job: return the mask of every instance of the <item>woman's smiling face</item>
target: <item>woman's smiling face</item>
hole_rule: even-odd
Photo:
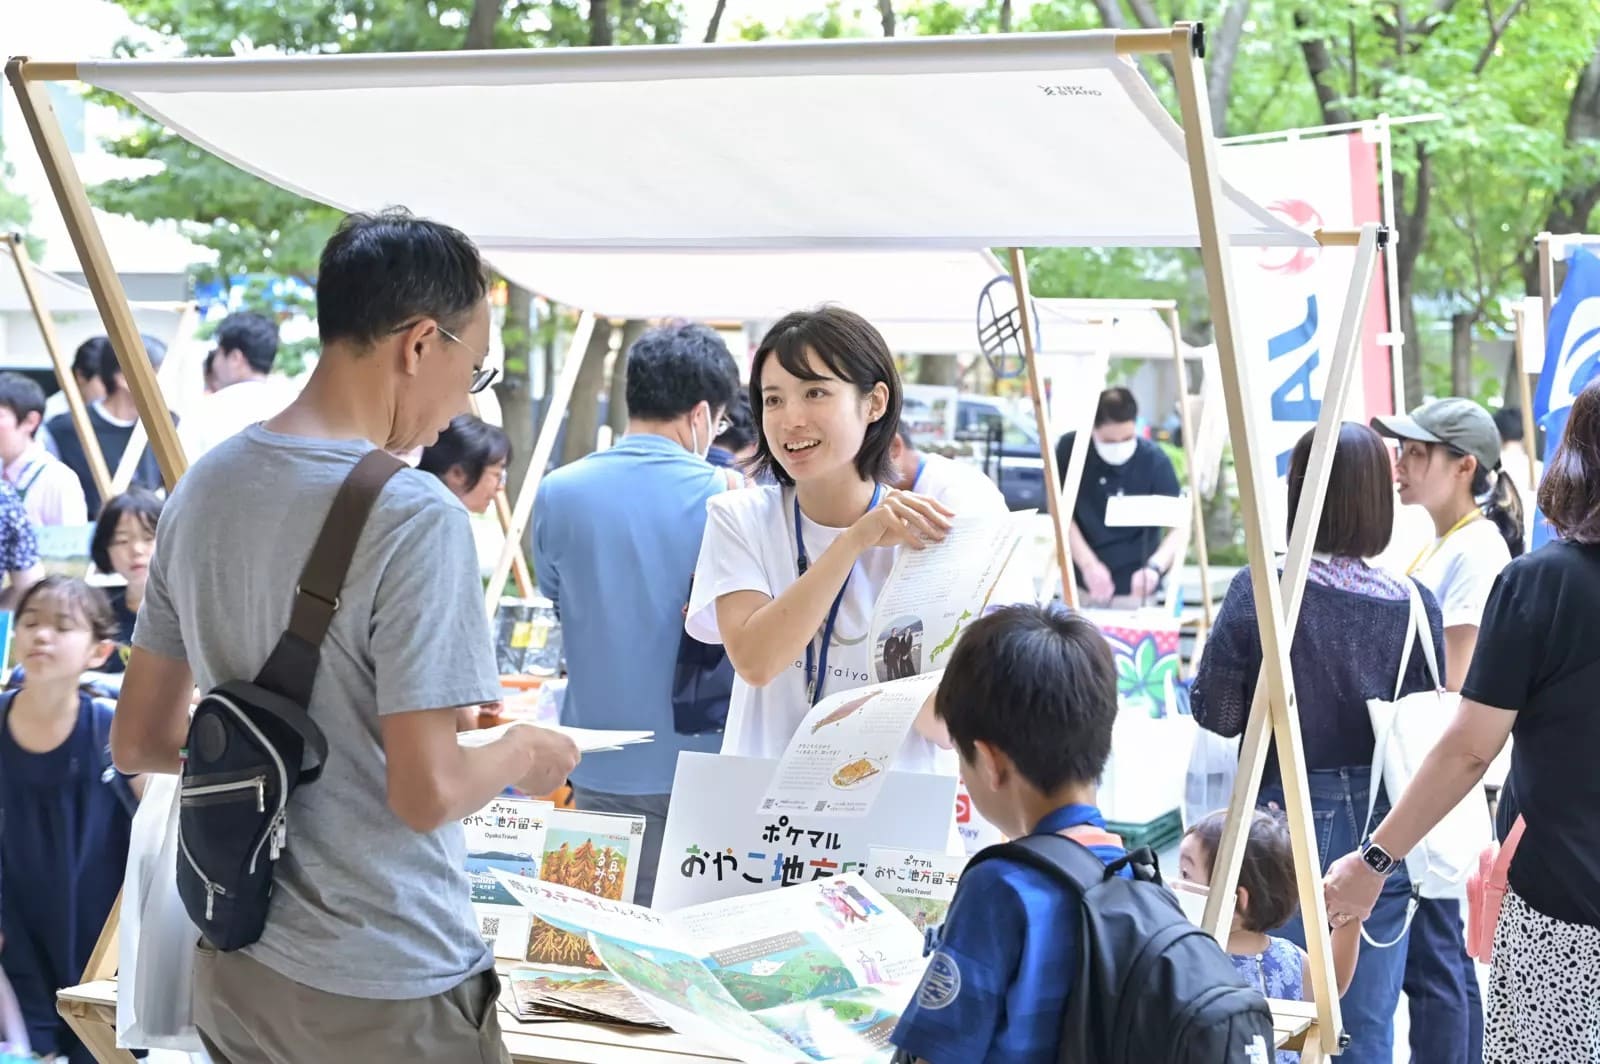
[[[856,386],[833,375],[813,351],[806,351],[807,367],[820,379],[804,379],[789,372],[775,355],[765,358],[761,370],[762,428],[770,449],[789,476],[797,483],[829,474],[855,462],[872,419],[881,415],[888,390],[880,383],[865,397]]]

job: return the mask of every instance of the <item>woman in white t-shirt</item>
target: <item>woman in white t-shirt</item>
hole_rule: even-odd
[[[1501,438],[1492,416],[1476,402],[1463,398],[1446,398],[1422,405],[1408,416],[1374,417],[1373,428],[1401,442],[1396,474],[1401,502],[1426,508],[1437,536],[1414,557],[1406,571],[1434,593],[1440,605],[1445,639],[1444,684],[1451,691],[1460,691],[1467,676],[1487,600],[1499,574],[1523,548],[1523,518],[1519,495],[1501,463]],[[1411,925],[1403,984],[1410,1006],[1412,1058],[1417,1064],[1483,1059],[1483,1014],[1475,967],[1465,952],[1460,904],[1451,898],[1420,898]]]
[[[875,604],[902,547],[918,548],[945,538],[951,513],[933,499],[885,486],[891,478],[888,456],[899,422],[902,389],[890,351],[879,332],[857,314],[832,306],[789,314],[772,327],[756,350],[751,369],[751,406],[759,413],[753,474],[770,473],[777,484],[712,496],[686,620],[688,634],[704,642],[724,644],[737,675],[722,747],[724,754],[778,758],[811,706],[824,697],[871,683],[874,674],[868,632]],[[926,711],[896,757],[895,768],[905,771],[956,771],[932,712]]]

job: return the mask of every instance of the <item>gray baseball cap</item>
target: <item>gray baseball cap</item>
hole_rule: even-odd
[[[1370,425],[1382,435],[1396,439],[1445,444],[1473,457],[1488,471],[1499,469],[1502,441],[1492,416],[1477,402],[1466,398],[1452,397],[1436,400],[1418,407],[1408,415],[1377,416],[1371,419]]]

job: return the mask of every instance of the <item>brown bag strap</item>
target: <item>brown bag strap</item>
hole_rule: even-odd
[[[387,482],[407,465],[382,449],[374,449],[362,457],[338,490],[295,589],[289,624],[254,682],[308,707],[312,685],[320,656],[320,646],[339,606],[340,592],[363,529],[372,508]]]

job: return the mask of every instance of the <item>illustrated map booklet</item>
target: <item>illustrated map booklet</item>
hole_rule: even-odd
[[[609,973],[651,1013],[679,1033],[703,1043],[708,1049],[749,1062],[846,1061],[887,1062],[893,1054],[889,1039],[925,968],[922,933],[858,874],[831,877],[782,890],[712,902],[668,914],[595,897],[530,878],[498,871],[493,873],[509,893],[547,925],[584,939]],[[587,1010],[600,1011],[611,989],[588,989],[572,996]],[[540,989],[539,993],[569,997],[560,988]]]
[[[874,648],[873,667],[878,683],[828,696],[811,709],[789,742],[758,810],[835,817],[867,816],[879,796],[886,775],[938,681],[962,633],[992,605],[1005,605],[1023,596],[1000,590],[1007,565],[1018,547],[1029,514],[1014,514],[1003,517],[957,517],[946,540],[923,550],[902,550],[876,605],[868,635]]]

